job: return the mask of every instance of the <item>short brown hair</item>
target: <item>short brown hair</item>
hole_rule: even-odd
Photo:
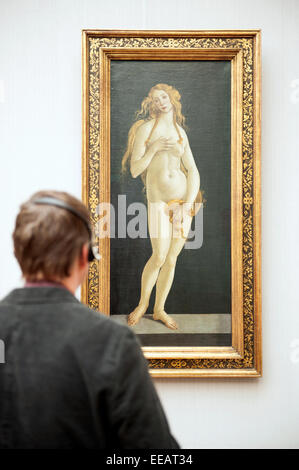
[[[48,190],[36,192],[29,200],[21,205],[19,214],[17,215],[15,227],[13,234],[14,248],[14,252],[22,271],[23,275],[27,280],[31,281],[41,278],[48,280],[60,279],[70,275],[70,269],[74,261],[81,251],[83,245],[89,241],[90,237],[87,229],[83,221],[68,210],[54,206],[48,205],[35,204],[33,201],[42,197],[53,197],[62,200],[71,206],[88,221],[90,220],[88,210],[81,201],[65,192]]]

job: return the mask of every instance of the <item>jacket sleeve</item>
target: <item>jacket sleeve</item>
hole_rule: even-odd
[[[118,447],[124,449],[178,449],[179,445],[171,434],[168,423],[148,370],[147,362],[143,354],[139,343],[134,333],[127,328],[119,348],[119,361],[115,378],[115,384],[113,396],[113,417],[114,429],[117,436]]]

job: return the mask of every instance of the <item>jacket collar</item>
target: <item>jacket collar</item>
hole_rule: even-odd
[[[29,287],[17,288],[11,291],[7,296],[2,299],[1,303],[16,304],[37,304],[60,303],[80,303],[78,299],[68,290],[66,288],[53,286],[49,287]]]

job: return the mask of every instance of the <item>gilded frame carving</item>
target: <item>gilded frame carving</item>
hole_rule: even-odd
[[[175,60],[231,60],[231,204],[232,322],[232,347],[143,347],[153,377],[260,377],[262,369],[261,346],[261,275],[260,164],[260,108],[261,80],[260,49],[261,31],[111,31],[83,30],[82,35],[82,98],[83,103],[82,180],[82,198],[90,211],[93,223],[97,222],[96,208],[100,201],[110,201],[110,60],[117,60]],[[82,288],[82,301],[94,309],[109,314],[110,271],[110,241],[107,237],[101,243],[102,260],[93,262],[90,266],[88,278]],[[99,284],[105,295],[99,297]]]

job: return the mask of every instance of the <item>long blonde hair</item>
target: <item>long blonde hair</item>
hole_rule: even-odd
[[[167,93],[173,106],[174,118],[174,124],[181,138],[177,124],[185,128],[185,118],[181,111],[182,106],[180,102],[181,96],[179,92],[173,87],[169,85],[160,83],[151,88],[146,98],[142,101],[140,110],[136,112],[136,120],[129,130],[127,148],[122,160],[122,167],[121,171],[123,175],[127,172],[127,168],[133,149],[137,131],[143,123],[152,119],[157,120],[161,113],[154,103],[153,94],[155,90],[162,90]],[[140,175],[145,186],[145,177],[146,171]]]

